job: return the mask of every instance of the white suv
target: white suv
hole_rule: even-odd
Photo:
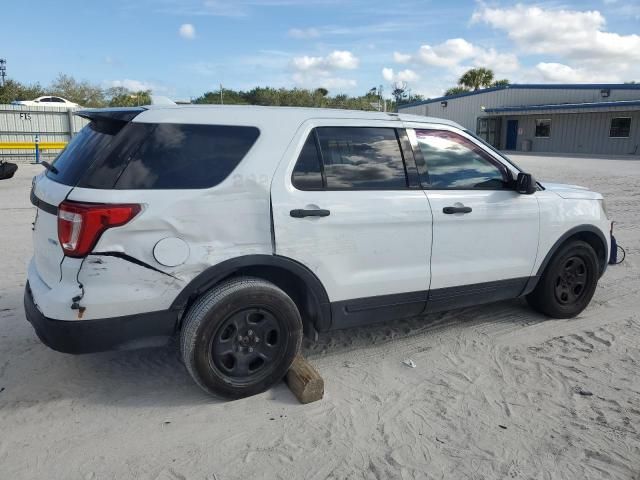
[[[179,334],[183,361],[198,384],[209,392],[237,398],[262,391],[283,377],[300,347],[303,332],[312,338],[319,332],[524,296],[534,308],[552,317],[574,317],[586,307],[609,260],[609,224],[601,195],[574,186],[539,184],[498,152],[451,121],[416,116],[340,110],[233,106],[159,106],[142,108],[86,110],[77,113],[90,121],[47,170],[34,179],[31,199],[37,210],[34,232],[34,257],[29,266],[25,300],[26,315],[43,342],[58,351],[79,353],[141,346]]]

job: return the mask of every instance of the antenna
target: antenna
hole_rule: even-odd
[[[0,58],[0,86],[4,86],[5,84],[6,70],[6,59]]]

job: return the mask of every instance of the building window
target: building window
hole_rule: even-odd
[[[535,119],[535,137],[547,138],[550,137],[551,125],[551,119]]]
[[[610,128],[609,137],[616,138],[628,138],[630,135],[631,117],[619,117],[617,118],[612,118],[611,121]]]

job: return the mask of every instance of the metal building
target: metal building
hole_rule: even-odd
[[[38,147],[40,159],[52,160],[63,149],[76,132],[89,122],[86,120],[73,114],[75,110],[63,108],[35,106],[9,105],[0,105],[0,160],[27,162],[33,162],[35,158],[36,144]]]
[[[524,151],[597,154],[640,155],[640,84],[516,84],[489,88],[462,94],[442,97],[399,106],[398,112],[445,118],[457,122],[474,132],[499,149]]]

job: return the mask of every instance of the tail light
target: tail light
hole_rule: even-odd
[[[72,257],[84,257],[91,251],[104,231],[112,227],[122,226],[134,218],[141,211],[141,206],[137,204],[98,204],[64,201],[58,208],[58,238],[65,255]]]

